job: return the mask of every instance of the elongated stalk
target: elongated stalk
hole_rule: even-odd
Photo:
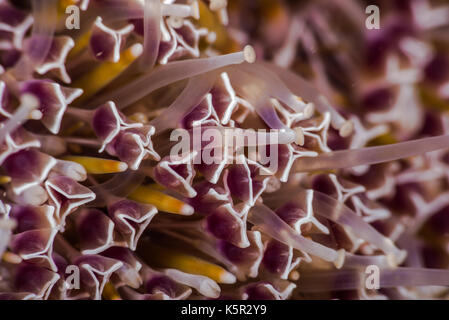
[[[115,174],[114,177],[101,184],[95,185],[89,188],[98,196],[95,200],[88,204],[88,206],[95,206],[93,207],[105,206],[107,203],[107,192],[117,197],[126,197],[136,189],[144,181],[145,175],[135,171],[128,170],[128,171],[121,173]]]
[[[252,46],[246,46],[243,51],[220,56],[198,59],[192,59],[173,62],[156,68],[151,72],[142,76],[119,89],[98,98],[91,102],[90,105],[95,107],[102,103],[110,100],[115,101],[117,106],[121,109],[125,108],[135,102],[149,94],[153,91],[178,81],[211,71],[216,70],[229,65],[255,61],[255,54]]]
[[[270,96],[268,86],[263,80],[256,77],[252,77],[247,73],[237,69],[238,68],[233,68],[228,71],[232,83],[235,88],[236,92],[253,106],[257,113],[268,126],[273,129],[289,129],[280,119],[275,110],[273,105],[269,102],[271,97]]]
[[[158,55],[161,36],[160,23],[161,25],[161,4],[160,0],[144,0],[144,33],[143,52],[139,60],[139,64],[140,70],[149,70],[153,69],[157,59]]]
[[[38,65],[42,63],[46,57],[51,47],[53,36],[56,28],[57,18],[57,0],[32,0],[33,14],[34,21],[31,38],[33,43],[30,54],[34,64]]]
[[[367,275],[364,269],[350,269],[348,270],[318,271],[319,272],[302,273],[299,281],[298,288],[301,292],[320,292],[332,290],[355,290],[364,287]],[[449,286],[449,271],[441,269],[411,268],[402,267],[393,269],[379,269],[379,287],[384,288],[404,286]]]
[[[392,241],[392,240],[384,236],[375,229],[354,212],[343,204],[335,199],[320,192],[314,191],[313,206],[315,213],[325,217],[337,223],[350,228],[355,235],[369,242],[386,253],[392,266],[396,266],[403,262],[406,256],[406,252],[397,248]]]
[[[281,78],[290,90],[295,94],[302,97],[306,100],[314,103],[314,105],[318,111],[322,113],[327,112],[331,112],[331,122],[332,126],[339,131],[341,136],[344,137],[349,136],[352,132],[353,127],[352,122],[347,120],[342,116],[331,105],[327,98],[306,80],[291,71],[282,68],[270,63],[265,62],[255,63],[255,68],[264,67],[273,71]]]
[[[406,256],[406,251],[398,249],[391,240],[383,235],[344,204],[329,196],[315,190],[314,189],[312,205],[314,214],[322,216],[346,228],[349,228],[355,236],[372,244],[384,252],[387,256],[370,256],[364,257],[356,255],[346,254],[345,265],[351,266],[375,264],[386,265],[391,267],[396,266],[402,263]],[[286,202],[297,203],[301,208],[303,203],[306,203],[307,190],[295,188],[288,188],[281,192],[264,197],[264,201],[274,206],[278,206]]]
[[[391,240],[383,235],[349,208],[338,200],[318,191],[314,190],[312,205],[314,214],[322,216],[351,230],[354,235],[372,244],[384,252],[387,256],[370,257],[366,259],[353,255],[348,257],[348,263],[354,265],[360,264],[361,265],[378,260],[378,263],[384,264],[387,261],[389,266],[396,266],[402,263],[406,257],[406,252],[397,248]],[[265,199],[273,205],[279,205],[280,203],[291,202],[296,203],[301,207],[302,203],[306,203],[307,190],[292,188],[287,190],[283,190],[281,194],[272,195]]]
[[[37,110],[40,104],[37,98],[33,95],[29,94],[26,94],[21,97],[21,104],[14,114],[6,121],[2,123],[4,125],[0,129],[0,144],[2,144],[5,139],[7,134],[9,134],[13,132],[20,126],[29,119],[38,119],[42,115],[39,110]]]
[[[299,158],[294,165],[295,171],[300,172],[349,168],[362,165],[369,165],[386,162],[423,154],[429,152],[449,148],[449,135],[437,136],[387,145],[347,150],[335,151],[336,152],[325,153],[313,158]]]
[[[136,19],[141,19],[145,16],[144,12],[145,0],[140,0],[136,5],[133,3],[130,4],[125,2],[116,4],[118,3],[109,4],[107,12],[103,14],[105,19],[109,21],[127,20]],[[168,17],[186,18],[191,17],[198,20],[200,16],[198,2],[195,0],[190,5],[182,4],[174,4],[161,3],[160,8],[161,6],[160,12],[161,16]]]
[[[187,85],[181,93],[175,100],[162,114],[151,121],[150,124],[154,126],[157,132],[160,132],[170,128],[176,128],[183,118],[186,115],[203,100],[206,95],[211,89],[217,76],[217,72],[211,72],[193,77],[188,81]]]
[[[263,205],[256,205],[249,213],[248,220],[260,230],[275,239],[285,244],[310,254],[321,258],[326,261],[333,262],[337,268],[343,264],[344,260],[344,251],[337,251],[305,238],[300,235],[279,217],[270,209]]]
[[[298,97],[300,96],[295,96],[283,82],[280,77],[278,77],[276,73],[261,65],[257,64],[243,64],[238,68],[243,70],[250,75],[254,79],[256,77],[263,80],[267,87],[272,97],[276,98],[290,107],[297,112],[306,112],[310,116],[313,112],[313,106],[310,111],[311,105],[305,103]],[[250,78],[247,79],[250,81]]]

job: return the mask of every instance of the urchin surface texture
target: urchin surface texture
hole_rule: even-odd
[[[298,1],[276,0],[0,0],[0,299],[66,300],[85,299],[127,300],[186,299],[449,299],[449,2],[432,0],[318,0]]]

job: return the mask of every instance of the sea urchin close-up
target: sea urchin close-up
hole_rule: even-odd
[[[0,300],[208,300],[449,299],[449,1],[431,0],[0,0]]]

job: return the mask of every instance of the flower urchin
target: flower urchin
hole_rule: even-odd
[[[307,1],[291,5],[285,1],[147,0],[0,0],[0,188],[0,299],[198,299],[411,298],[448,297],[449,275],[448,209],[449,87],[448,39],[442,32],[449,24],[434,5],[422,0],[377,2],[383,11],[381,30],[364,30],[364,8],[352,1]],[[378,288],[366,287],[365,269],[378,268]],[[80,19],[76,28],[68,27],[68,19]],[[81,10],[79,17],[65,14]]]

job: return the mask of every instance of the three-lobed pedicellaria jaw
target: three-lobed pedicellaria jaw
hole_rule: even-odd
[[[449,275],[449,205],[447,194],[449,171],[449,73],[448,42],[440,28],[449,28],[449,20],[437,13],[449,9],[426,1],[411,0],[408,4],[381,8],[392,19],[381,19],[382,29],[366,30],[364,8],[352,1],[306,1],[295,5],[285,1],[153,0],[30,0],[28,6],[21,1],[0,0],[0,267],[0,299],[207,299],[402,298],[446,298]],[[365,268],[374,266],[380,269],[380,290],[367,290],[364,280]],[[80,11],[79,28],[67,27],[68,5]],[[80,288],[68,286],[69,272],[78,268]]]

